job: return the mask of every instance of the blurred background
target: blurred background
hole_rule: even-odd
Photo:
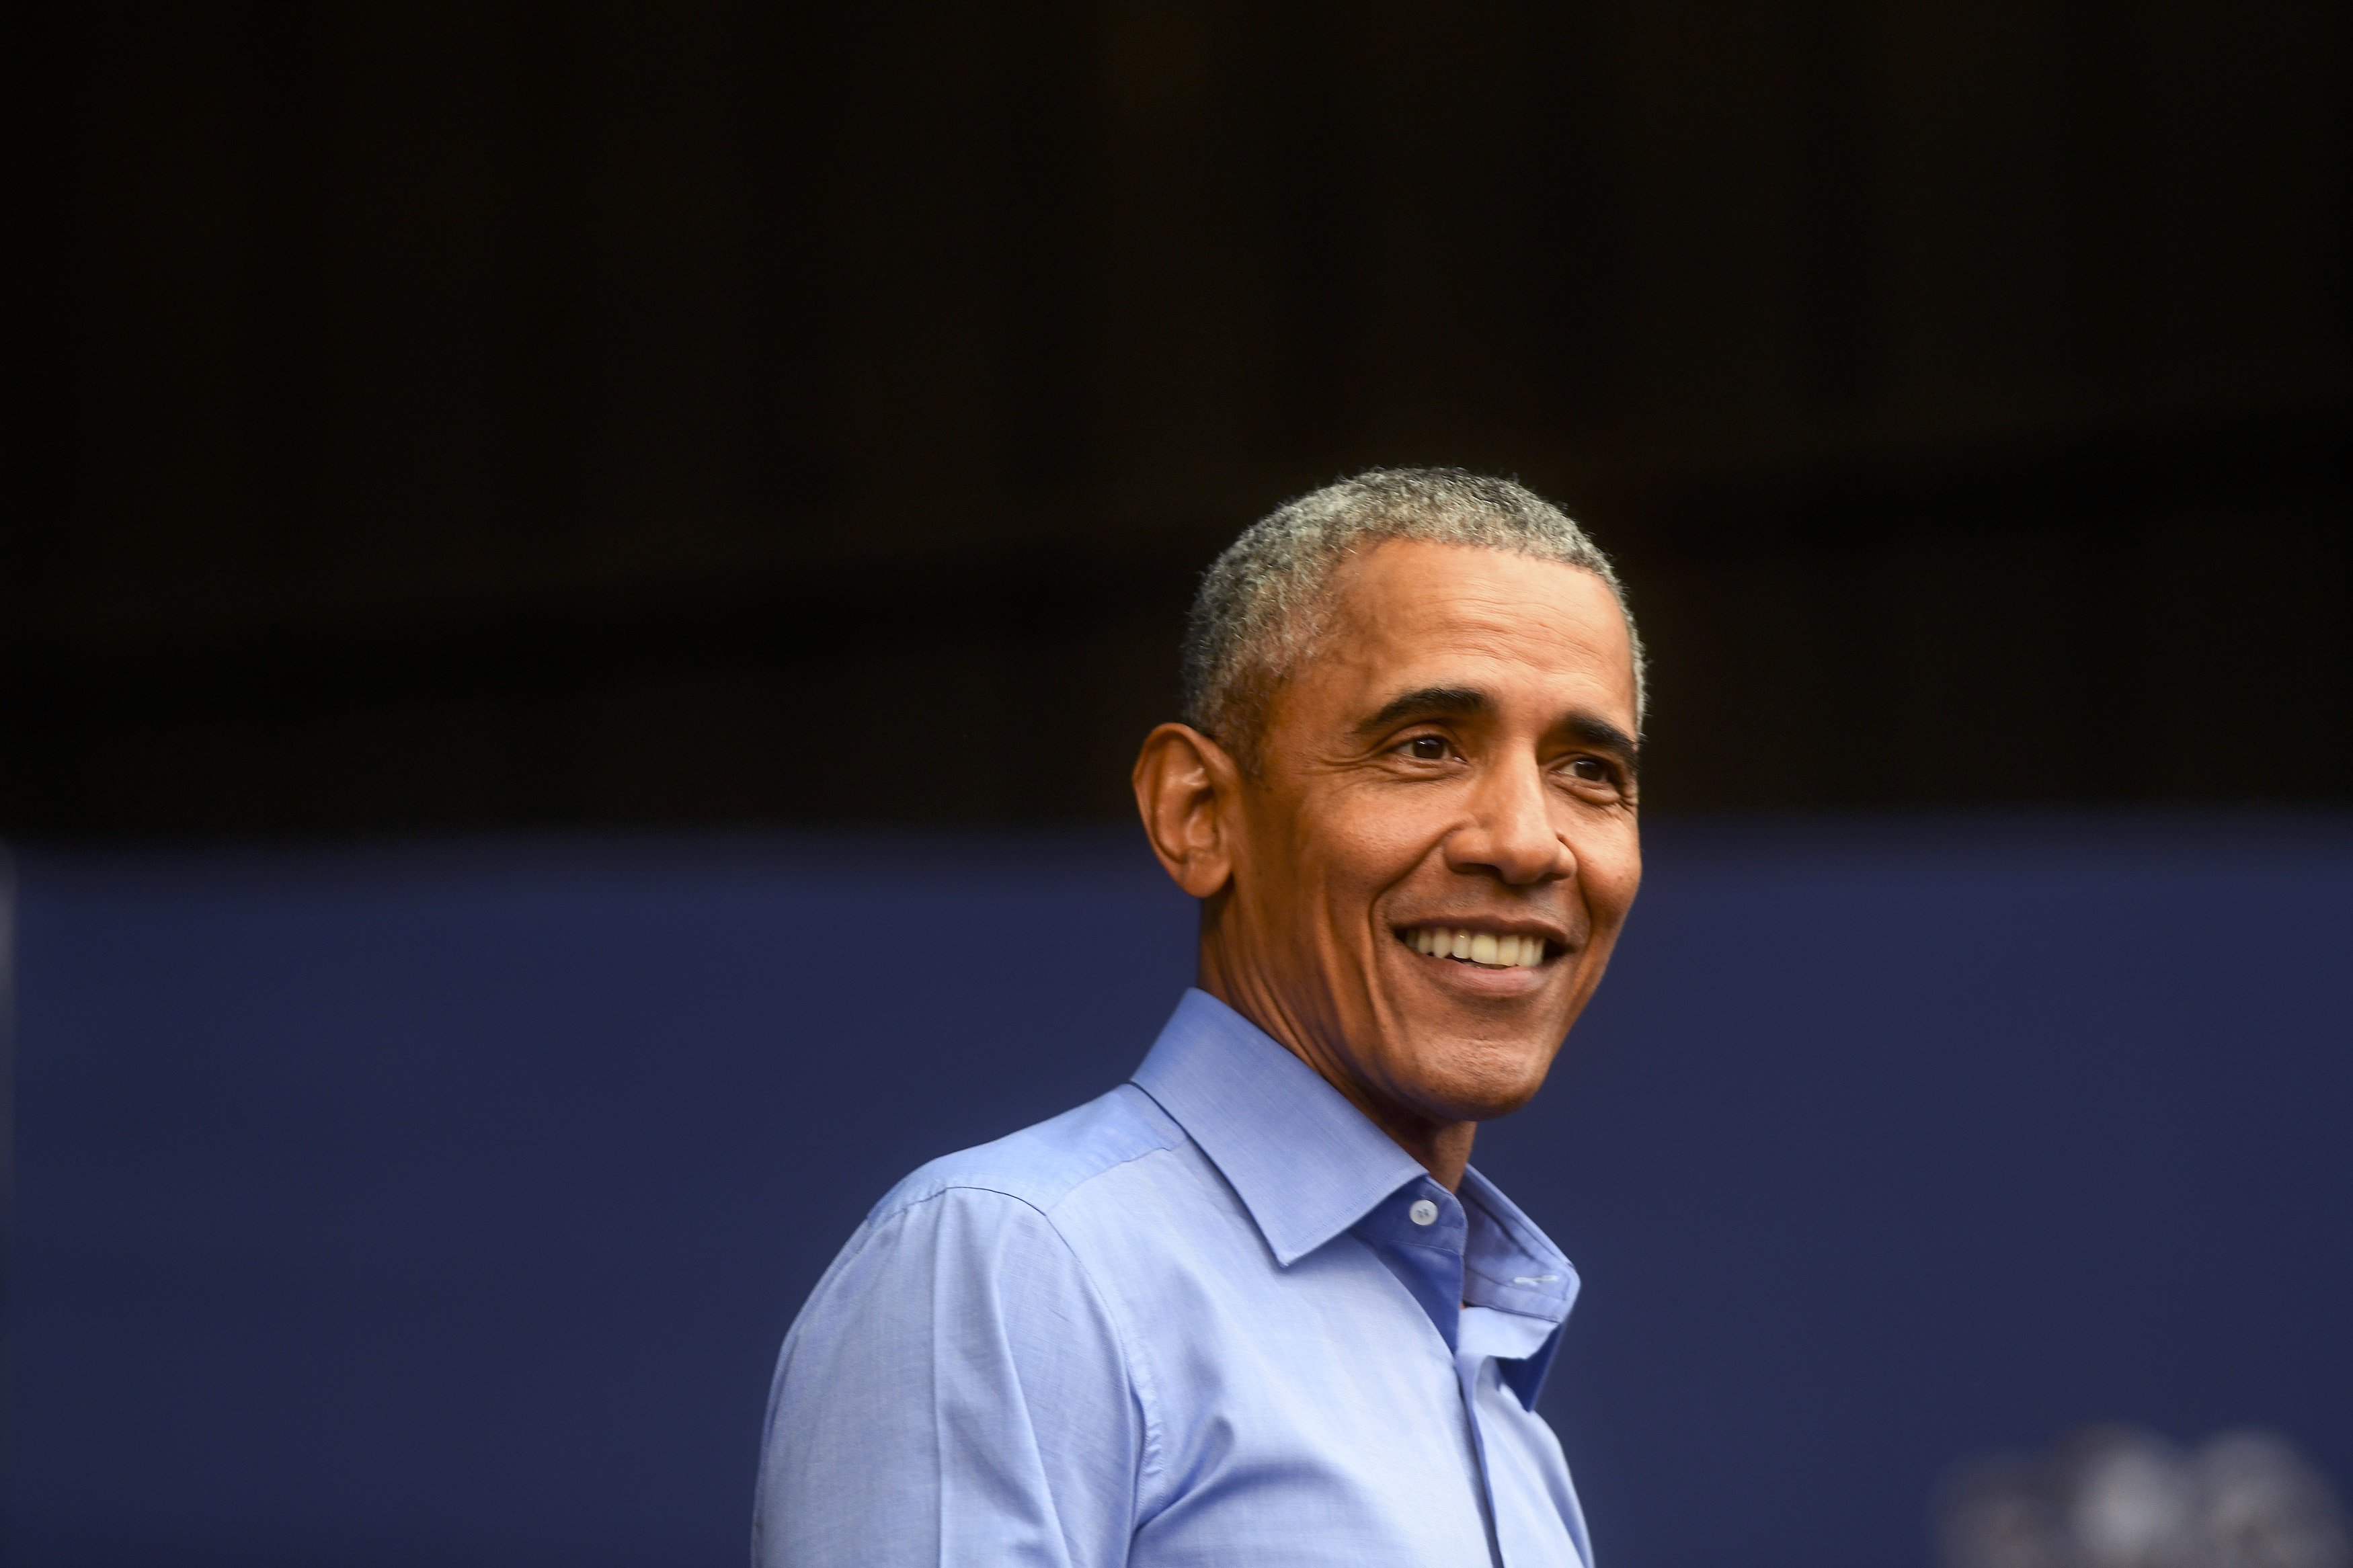
[[[744,5],[34,4],[10,9],[0,585],[0,826],[13,865],[14,1108],[6,1290],[7,1554],[25,1564],[738,1562],[767,1359],[823,1261],[896,1173],[1099,1091],[1134,1065],[1187,973],[1188,915],[1124,823],[1134,745],[1173,706],[1177,629],[1197,574],[1236,531],[1285,498],[1366,464],[1437,463],[1515,474],[1569,508],[1621,562],[1653,654],[1649,890],[1554,1091],[1482,1140],[1483,1163],[1579,1260],[1588,1287],[1549,1396],[1611,1563],[2343,1568],[2338,1493],[2353,1475],[2353,22],[2318,0],[1248,6],[1209,0],[815,9]],[[1039,934],[1068,929],[1117,962],[1039,964]],[[921,974],[884,961],[912,930],[938,954]]]
[[[1662,810],[2043,801],[2340,800],[2353,793],[2353,548],[2348,519],[2348,28],[2326,0],[1437,6],[997,3],[907,8],[528,5],[18,8],[11,425],[20,466],[0,568],[0,822],[17,833],[267,833],[560,823],[861,820],[985,823],[1120,816],[1135,739],[1171,705],[1172,646],[1195,574],[1240,527],[1286,497],[1366,463],[1452,463],[1516,474],[1567,505],[1622,560],[1658,660],[1651,802]]]

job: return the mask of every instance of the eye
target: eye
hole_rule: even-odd
[[[1431,761],[1444,760],[1447,754],[1447,746],[1443,736],[1426,734],[1415,737],[1407,742],[1405,748],[1407,754],[1416,760]]]
[[[1581,756],[1572,760],[1568,766],[1569,774],[1582,782],[1610,784],[1615,782],[1615,770],[1603,759],[1591,756]]]

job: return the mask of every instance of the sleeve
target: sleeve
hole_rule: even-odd
[[[955,1187],[869,1224],[827,1273],[786,1337],[772,1389],[754,1510],[754,1568],[955,1568],[969,1564],[1113,1568],[1126,1562],[1145,1423],[1115,1329],[1066,1241],[1034,1206],[994,1191]]]

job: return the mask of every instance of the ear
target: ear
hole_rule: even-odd
[[[1185,724],[1170,722],[1159,725],[1145,738],[1131,776],[1138,808],[1155,855],[1175,881],[1195,899],[1208,899],[1228,885],[1233,868],[1231,814],[1237,796],[1240,773],[1234,760],[1217,742]]]

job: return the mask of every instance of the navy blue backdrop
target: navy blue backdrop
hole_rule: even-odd
[[[1134,1065],[1189,972],[1192,914],[1130,835],[976,839],[699,839],[134,858],[31,854],[18,862],[16,1196],[8,1277],[10,1562],[20,1564],[734,1564],[742,1559],[768,1363],[798,1300],[867,1206],[907,1167],[1098,1093]],[[1613,972],[1537,1105],[1482,1133],[1479,1158],[1577,1261],[1587,1284],[1548,1398],[1612,1568],[1859,1568],[1926,1561],[1930,1489],[1955,1458],[2118,1416],[2190,1436],[2246,1421],[2284,1429],[2343,1483],[2353,1463],[2353,823],[2343,818],[1675,825],[1652,830],[1651,877]]]

